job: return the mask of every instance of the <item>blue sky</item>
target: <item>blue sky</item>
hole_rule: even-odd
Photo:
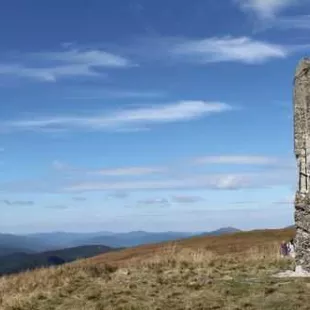
[[[309,53],[310,5],[307,0],[196,0],[195,4],[186,0],[113,0],[22,1],[12,0],[3,2],[0,14],[0,110],[0,183],[1,231],[16,233],[43,231],[94,231],[101,230],[122,231],[137,230],[160,231],[206,231],[229,225],[245,229],[286,226],[293,222],[293,199],[296,181],[296,173],[293,148],[292,97],[293,76],[298,61]]]

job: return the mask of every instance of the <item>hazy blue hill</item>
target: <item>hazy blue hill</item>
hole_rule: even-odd
[[[225,227],[214,231],[201,233],[200,235],[205,236],[203,235],[208,236],[216,236],[221,235],[234,233],[241,232],[241,230],[231,227]]]
[[[36,252],[25,248],[6,247],[0,247],[0,257],[3,256],[9,255],[15,253],[21,252],[31,254],[29,253],[34,253]]]
[[[43,233],[32,234],[26,236],[42,243],[48,244],[50,249],[73,247],[84,245],[100,244],[112,247],[126,247],[135,246],[143,244],[161,242],[184,238],[192,236],[192,233],[174,232],[155,233],[140,231],[136,231],[125,233],[116,233],[101,231],[103,232],[89,233],[67,233],[63,232]]]
[[[62,264],[67,262],[71,262],[78,259],[87,258],[101,254],[116,250],[106,246],[98,245],[91,246],[84,246],[53,251],[32,254],[26,253],[20,253],[20,252],[0,257],[0,275],[14,273],[36,268]]]
[[[176,240],[186,238],[193,235],[190,233],[167,232],[159,233],[151,233],[140,231],[137,232],[123,233],[107,236],[99,236],[86,240],[87,244],[103,244],[112,247],[131,247],[146,244],[158,243],[168,241]]]
[[[284,228],[289,229],[295,229],[297,227],[295,225],[291,225],[287,227]]]
[[[63,232],[39,233],[22,236],[7,234],[0,234],[0,256],[11,254],[17,252],[30,253],[77,247],[88,245],[102,245],[115,248],[124,247],[131,247],[146,244],[150,244],[187,238],[196,235],[218,235],[232,233],[240,231],[239,229],[228,227],[211,232],[196,233],[184,232],[161,232],[157,233],[141,231],[134,231],[126,233],[115,233],[103,231],[92,233],[69,233]]]
[[[114,235],[114,233],[102,231],[103,232],[87,233],[73,233],[61,232],[41,233],[37,233],[26,235],[30,238],[39,242],[45,243],[49,245],[50,249],[55,249],[71,247],[79,246],[88,244],[87,240],[101,236],[109,236]]]
[[[10,251],[9,249],[21,251],[26,252],[37,252],[46,250],[50,249],[47,243],[41,240],[37,240],[33,238],[26,236],[21,236],[9,234],[0,234],[0,253],[3,251]]]

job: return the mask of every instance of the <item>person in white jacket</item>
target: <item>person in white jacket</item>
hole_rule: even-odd
[[[290,257],[295,258],[295,254],[296,256],[295,251],[294,241],[293,239],[289,241],[287,245],[288,249],[288,253]]]

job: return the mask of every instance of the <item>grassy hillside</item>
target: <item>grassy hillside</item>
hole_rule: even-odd
[[[157,253],[161,250],[163,246],[168,247],[172,245],[181,248],[188,248],[194,250],[205,250],[219,255],[223,255],[243,253],[253,248],[257,248],[264,247],[268,244],[276,242],[277,244],[283,240],[290,240],[294,235],[294,229],[283,229],[281,230],[260,230],[248,232],[240,232],[226,235],[216,236],[202,236],[194,237],[173,242],[167,242],[159,244],[155,244],[145,245],[133,248],[131,248],[115,253],[109,253],[103,256],[98,256],[91,259],[93,263],[101,262],[114,263],[122,263],[134,258],[140,260],[150,257]]]
[[[258,309],[299,309],[304,310],[309,309],[310,299],[309,291],[310,279],[276,279],[271,276],[281,270],[294,267],[293,262],[279,257],[278,250],[280,240],[290,238],[295,234],[292,229],[282,230],[260,231],[216,237],[199,237],[173,243],[145,246],[107,254],[55,268],[43,269],[14,276],[0,278],[0,308],[4,310],[52,310],[85,309],[89,310],[110,309],[128,310],[141,309],[173,309],[225,309],[229,310]]]

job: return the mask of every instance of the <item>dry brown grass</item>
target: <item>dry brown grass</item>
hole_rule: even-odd
[[[290,229],[283,229],[281,230],[262,230],[238,233],[213,237],[208,236],[196,237],[173,242],[168,242],[160,244],[154,244],[141,246],[118,252],[112,252],[90,259],[93,263],[112,262],[119,265],[131,259],[136,259],[143,260],[154,255],[164,247],[176,246],[179,248],[201,249],[221,255],[243,253],[248,250],[254,247],[264,247],[275,242],[277,243],[282,241],[291,239],[294,235],[294,230]]]
[[[146,246],[114,253],[56,268],[43,269],[18,275],[0,278],[0,304],[2,310],[69,310],[95,310],[106,309],[110,310],[167,309],[222,309],[226,310],[261,309],[309,309],[310,299],[310,279],[276,279],[270,276],[281,270],[294,267],[290,260],[280,258],[278,252],[279,241],[290,238],[294,232],[287,230],[246,233],[214,238],[206,237],[159,245]]]

